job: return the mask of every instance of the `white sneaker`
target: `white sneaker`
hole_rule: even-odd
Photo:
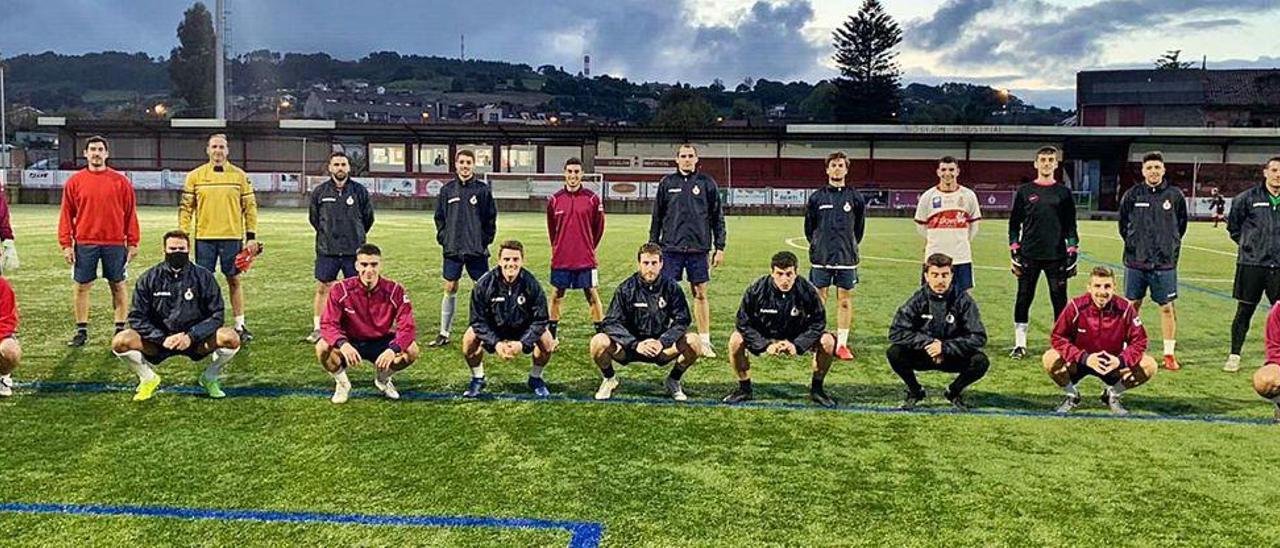
[[[683,391],[681,382],[670,377],[667,377],[664,383],[665,387],[675,401],[680,402],[687,401],[688,397]]]
[[[337,404],[342,404],[347,402],[349,398],[349,393],[351,389],[351,385],[349,381],[344,382],[339,381],[335,383],[335,390],[331,400],[332,403]]]
[[[606,400],[610,399],[614,390],[620,385],[620,381],[619,377],[615,375],[614,377],[603,379],[599,388],[594,397],[597,400]]]
[[[1239,371],[1241,358],[1240,355],[1234,354],[1230,354],[1224,364],[1223,371],[1230,372],[1235,372]]]
[[[704,358],[716,358],[717,355],[713,347],[710,343],[705,343],[701,345],[700,352],[700,356]]]
[[[400,395],[389,376],[384,380],[381,375],[375,375],[375,387],[379,389],[388,399],[395,400],[400,399]]]
[[[13,393],[13,382],[10,375],[0,376],[0,397],[10,397]]]

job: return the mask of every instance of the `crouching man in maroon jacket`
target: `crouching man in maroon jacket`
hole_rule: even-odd
[[[1128,301],[1115,296],[1115,275],[1109,268],[1098,266],[1091,271],[1087,294],[1070,301],[1057,320],[1051,335],[1051,348],[1043,356],[1044,369],[1068,395],[1056,412],[1065,414],[1080,405],[1082,399],[1076,385],[1086,376],[1098,376],[1107,386],[1100,398],[1115,414],[1124,415],[1128,413],[1120,403],[1121,393],[1149,381],[1157,369],[1156,360],[1145,353],[1148,339],[1137,310]]]

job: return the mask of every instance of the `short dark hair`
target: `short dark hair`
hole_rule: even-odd
[[[695,155],[698,151],[696,146],[688,142],[682,142],[677,148],[677,155],[679,150],[685,148],[689,148],[695,151]]]
[[[334,158],[340,157],[346,159],[349,161],[349,157],[347,155],[344,151],[333,151],[329,156],[330,162]]]
[[[1051,146],[1047,145],[1039,148],[1036,153],[1036,157],[1047,155],[1053,155],[1056,159],[1061,151],[1055,146]]]
[[[771,268],[781,269],[794,268],[798,265],[798,260],[795,254],[789,251],[779,251],[772,256],[771,261]]]
[[[381,256],[381,250],[378,246],[371,243],[365,243],[358,247],[355,255],[364,255]]]
[[[1158,151],[1153,151],[1145,153],[1142,159],[1142,165],[1149,161],[1157,161],[1163,164],[1164,160],[1162,153]]]
[[[514,250],[520,253],[522,257],[524,253],[524,246],[520,241],[516,240],[506,240],[500,243],[499,252],[500,254],[502,250]]]
[[[1096,266],[1091,270],[1090,275],[1092,277],[1109,278],[1114,279],[1115,275],[1113,270],[1105,266],[1100,265]]]
[[[840,159],[845,161],[846,167],[848,166],[848,157],[844,152],[840,151],[836,151],[829,154],[826,159],[826,166],[830,166],[831,162],[835,160]]]
[[[942,253],[933,253],[926,258],[925,265],[926,271],[928,267],[946,268],[953,269],[953,259],[949,255]]]
[[[474,163],[476,156],[473,150],[467,149],[462,149],[457,151],[456,156],[466,156],[472,159]]]
[[[583,165],[581,160],[576,157],[571,157],[565,161],[564,166],[566,168],[571,165],[577,165],[581,167]]]
[[[1264,167],[1268,166],[1272,163],[1280,163],[1280,156],[1275,156],[1270,158],[1264,163]]]
[[[637,260],[639,260],[640,256],[645,254],[658,255],[660,258],[662,250],[660,244],[649,242],[640,246],[637,252]]]
[[[938,160],[938,164],[958,164],[959,163],[955,157],[948,155],[942,157]]]
[[[86,139],[84,147],[87,150],[90,145],[96,143],[101,143],[103,147],[109,149],[108,141],[103,137],[99,135],[95,135]]]
[[[180,230],[170,230],[163,235],[162,239],[162,243],[166,243],[168,239],[175,238],[182,239],[190,244],[190,238],[188,234],[184,231]]]

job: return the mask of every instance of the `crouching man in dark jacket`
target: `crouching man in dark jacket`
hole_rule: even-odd
[[[961,396],[964,389],[984,377],[990,366],[989,358],[982,352],[988,338],[980,318],[978,306],[969,293],[952,289],[952,258],[937,252],[926,259],[925,284],[899,308],[890,327],[887,357],[892,369],[906,382],[907,394],[901,409],[911,410],[926,396],[916,377],[915,371],[934,370],[959,374],[942,395],[958,410],[968,410]]]

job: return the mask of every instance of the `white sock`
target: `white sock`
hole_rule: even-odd
[[[330,373],[338,384],[342,384],[351,385],[347,375],[346,368],[344,367],[338,370],[338,371]]]
[[[11,374],[6,374],[4,375],[0,375],[0,381],[7,385],[12,386],[13,384]]]
[[[388,382],[395,373],[395,370],[389,367],[384,370],[377,370],[376,375],[377,380],[382,383]]]
[[[471,367],[471,373],[473,378],[484,378],[485,376],[484,368],[483,364]]]
[[[232,349],[228,348],[218,348],[213,352],[213,356],[210,363],[206,368],[202,375],[204,378],[212,380],[218,378],[222,369],[238,352],[239,348]]]
[[[313,329],[315,330],[319,330],[320,328],[320,323],[321,319],[320,316],[313,316]]]
[[[544,370],[545,366],[538,366],[536,365],[531,368],[529,377],[534,378],[541,378]]]
[[[1171,340],[1167,339],[1163,341],[1163,351],[1164,355],[1170,356],[1174,355],[1175,351],[1176,340]]]
[[[446,337],[450,335],[452,321],[455,314],[456,306],[456,294],[447,294],[442,296],[441,307],[441,329],[440,334]]]
[[[245,315],[238,315],[234,317],[235,325],[235,330],[242,330],[245,326]]]
[[[1028,323],[1015,323],[1015,347],[1020,347],[1025,348],[1027,345],[1027,337]]]
[[[837,347],[847,347],[849,333],[849,329],[838,329],[837,333],[838,343]]]
[[[1079,397],[1080,395],[1075,383],[1069,383],[1063,387],[1065,393],[1072,396]]]
[[[130,368],[139,378],[141,382],[148,381],[156,376],[140,351],[136,350],[132,350],[121,353],[113,352],[116,356],[126,363]]]
[[[1117,383],[1108,387],[1108,390],[1115,396],[1119,396],[1124,393],[1126,389],[1125,385],[1121,382],[1117,382]]]
[[[701,341],[702,345],[707,348],[711,347],[711,337],[710,333],[701,333],[699,334]]]

